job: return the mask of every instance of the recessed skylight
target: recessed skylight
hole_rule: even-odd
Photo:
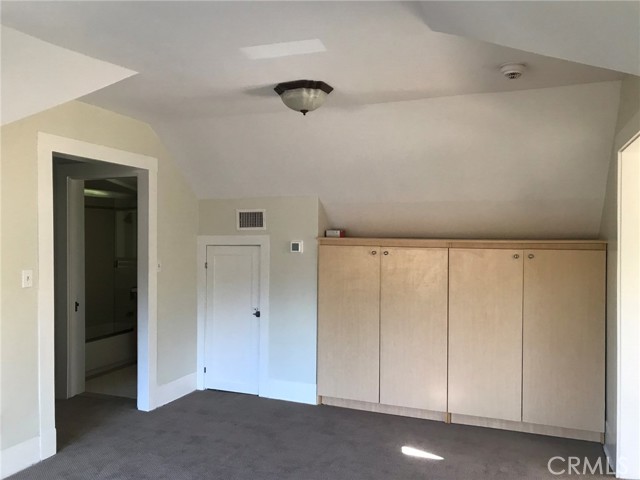
[[[306,40],[287,42],[268,44],[239,48],[245,56],[252,60],[274,58],[323,52],[327,50],[319,39]]]

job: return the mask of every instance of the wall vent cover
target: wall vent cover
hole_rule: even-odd
[[[265,211],[264,209],[249,209],[245,210],[237,210],[237,230],[266,230]]]

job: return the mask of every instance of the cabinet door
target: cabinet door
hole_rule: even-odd
[[[446,411],[447,391],[447,324],[448,250],[443,248],[386,248],[382,247],[380,318],[380,403],[391,405],[439,411]]]
[[[376,247],[346,246],[319,246],[318,333],[318,395],[377,403],[379,399],[379,300],[380,278],[380,249]]]
[[[605,251],[573,251],[535,250],[525,252],[523,374],[523,421],[532,423],[599,432],[604,432],[605,335]]]
[[[450,249],[449,344],[449,385],[448,408],[453,413],[516,421],[521,421],[522,340],[523,251],[519,250],[487,249]]]

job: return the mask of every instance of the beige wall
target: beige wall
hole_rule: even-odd
[[[617,423],[617,289],[617,279],[618,225],[617,221],[618,181],[618,152],[634,135],[640,131],[640,78],[629,76],[622,82],[618,118],[616,128],[616,133],[610,162],[606,193],[601,225],[600,237],[608,241],[607,284],[607,355],[606,442],[608,453],[615,458]]]
[[[2,224],[1,265],[2,290],[1,295],[1,364],[2,450],[38,436],[38,366],[37,305],[38,282],[37,261],[38,236],[37,225],[37,135],[39,131],[128,151],[158,158],[158,256],[162,263],[162,272],[158,274],[158,383],[163,384],[194,372],[196,361],[196,275],[195,266],[197,219],[197,200],[152,129],[144,123],[80,102],[71,102],[2,127],[1,220]],[[20,289],[20,271],[27,268],[34,269],[34,289]]]
[[[310,385],[316,383],[316,354],[317,246],[319,203],[317,197],[273,197],[267,198],[211,200],[200,201],[200,218],[199,235],[225,235],[254,234],[270,236],[270,287],[269,338],[269,362],[268,371],[269,379]],[[247,209],[251,208],[266,209],[267,231],[236,231],[236,209]],[[303,240],[305,249],[302,254],[289,253],[291,240]]]

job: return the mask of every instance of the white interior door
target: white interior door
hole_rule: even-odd
[[[259,365],[260,267],[260,246],[207,246],[207,291],[205,337],[205,388],[252,394],[258,394]]]
[[[68,386],[68,398],[85,391],[85,280],[84,203],[84,180],[67,178],[67,251],[68,285],[67,293],[68,337],[68,356],[69,360],[67,364]]]

